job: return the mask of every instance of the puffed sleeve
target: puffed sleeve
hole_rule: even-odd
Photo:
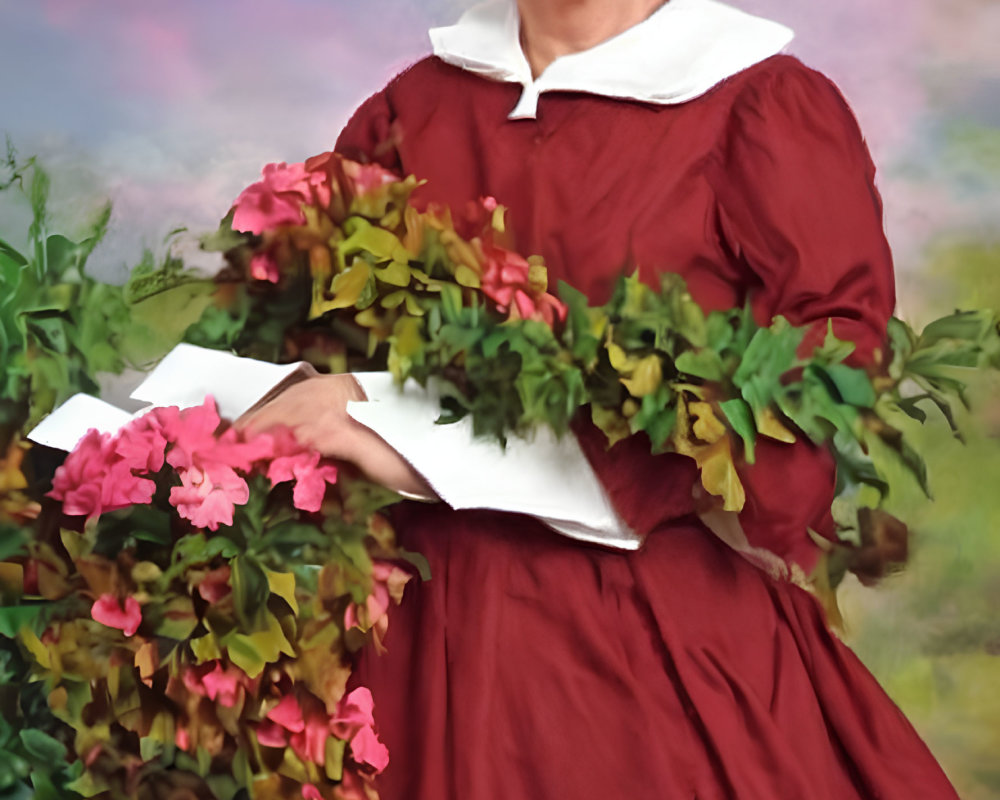
[[[388,87],[368,98],[354,113],[337,139],[335,151],[350,159],[364,163],[378,163],[385,168],[398,172],[402,170],[396,145],[397,134],[388,95]]]
[[[854,116],[839,91],[827,78],[788,57],[780,57],[761,80],[749,80],[731,109],[727,130],[712,167],[721,238],[747,271],[751,301],[760,323],[782,314],[796,325],[812,325],[802,352],[823,340],[829,318],[837,335],[857,344],[852,363],[865,363],[883,342],[894,299],[892,260],[883,230],[881,201],[874,184],[874,167]],[[810,570],[819,554],[807,534],[807,527],[828,536],[832,534],[830,511],[835,481],[834,462],[828,452],[801,441],[793,446],[765,440],[757,452],[757,463],[743,472],[749,502],[740,518],[750,543],[768,549]]]

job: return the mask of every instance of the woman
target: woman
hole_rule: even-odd
[[[391,623],[385,656],[363,655],[357,679],[374,690],[379,724],[393,759],[380,787],[384,798],[433,798],[949,798],[955,793],[913,730],[855,657],[831,635],[813,598],[788,582],[771,578],[713,535],[696,515],[694,465],[680,455],[650,456],[648,441],[635,437],[605,451],[600,434],[582,421],[576,434],[619,513],[646,541],[636,553],[574,542],[527,517],[488,511],[455,512],[442,504],[404,504],[394,516],[403,545],[429,558],[433,580],[410,587]],[[830,318],[838,335],[858,343],[854,358],[863,362],[880,345],[893,302],[892,272],[870,160],[849,108],[829,81],[780,52],[791,37],[787,29],[709,0],[494,0],[467,13],[457,26],[431,32],[436,56],[419,62],[361,107],[338,140],[338,151],[428,180],[420,197],[457,206],[489,194],[507,206],[518,251],[544,255],[553,281],[563,278],[600,301],[623,269],[654,283],[660,271],[678,272],[705,309],[735,307],[749,299],[761,322],[779,313],[822,334]],[[834,473],[828,457],[806,445],[763,444],[744,478],[750,495],[738,535],[809,571],[819,552],[806,529],[828,532]],[[351,459],[388,486],[421,495],[430,492],[422,477],[375,433],[349,420],[343,405],[362,395],[351,379],[328,377],[300,385],[259,416],[256,425],[285,420],[330,454]]]

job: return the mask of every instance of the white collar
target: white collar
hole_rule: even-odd
[[[524,88],[520,99],[508,118],[535,118],[539,94],[548,91],[575,91],[660,104],[677,104],[698,97],[725,79],[781,51],[793,37],[793,32],[783,25],[750,15],[715,0],[669,0],[646,20],[590,49],[558,58],[536,79],[532,79],[530,67],[519,44],[519,18],[515,0],[489,0],[465,12],[456,25],[430,30],[434,54],[448,63],[495,80],[520,83]]]

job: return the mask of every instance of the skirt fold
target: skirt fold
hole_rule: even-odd
[[[818,800],[956,798],[941,770],[904,717],[854,655],[829,632],[817,602],[797,587],[773,580],[725,546],[693,518],[677,519],[652,532],[640,552],[625,553],[565,540],[532,519],[492,512],[451,512],[439,507],[407,506],[396,517],[402,545],[427,556],[433,573],[429,582],[410,581],[401,606],[391,611],[386,654],[362,653],[353,680],[372,688],[380,734],[390,748],[390,765],[379,780],[383,799],[434,800],[669,798],[696,800],[811,798]]]

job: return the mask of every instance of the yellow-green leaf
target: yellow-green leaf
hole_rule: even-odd
[[[610,340],[606,345],[610,364],[617,372],[625,372],[630,370],[634,367],[635,361],[629,357],[624,349]]]
[[[375,273],[376,277],[381,281],[395,286],[404,287],[409,285],[411,276],[408,264],[395,260],[390,262],[385,266],[380,268],[376,268]]]
[[[285,635],[278,619],[271,613],[266,614],[267,628],[249,635],[240,633],[235,631],[226,636],[223,642],[233,663],[253,678],[261,674],[266,665],[277,661],[281,654],[294,657],[295,651]]]
[[[380,303],[383,308],[390,309],[396,308],[405,301],[409,293],[407,290],[403,289],[391,293],[382,298]]]
[[[411,294],[407,293],[405,297],[405,303],[407,312],[411,315],[417,317],[423,316],[425,312],[424,308],[419,303],[415,297]]]
[[[394,327],[394,342],[396,351],[403,357],[410,357],[419,352],[422,345],[422,340],[420,334],[421,325],[420,320],[410,317],[404,317],[399,320]]]
[[[662,382],[662,366],[659,356],[654,353],[640,360],[633,370],[630,377],[619,379],[633,397],[642,397],[655,392]]]
[[[723,510],[739,512],[745,504],[745,492],[733,461],[729,438],[724,436],[713,444],[696,450],[694,456],[701,470],[702,485],[711,494],[722,497],[724,502]]]
[[[331,285],[331,291],[334,297],[325,304],[325,310],[330,310],[350,307],[355,305],[368,285],[372,272],[370,265],[362,259],[358,259],[346,270],[335,277]]]
[[[591,414],[594,424],[607,436],[609,448],[619,441],[628,437],[631,432],[628,420],[616,409],[603,407],[592,403]]]
[[[324,769],[328,779],[336,782],[341,780],[343,776],[343,760],[347,741],[330,736],[326,739],[325,748]]]
[[[197,663],[202,663],[207,661],[221,658],[221,652],[216,638],[214,634],[210,633],[206,635],[195,639],[192,639],[189,643]]]
[[[795,435],[779,421],[777,417],[770,408],[766,408],[762,413],[756,415],[756,423],[758,432],[762,435],[780,441],[791,444],[796,441]]]
[[[696,418],[692,425],[692,431],[699,440],[711,444],[726,435],[727,430],[724,424],[717,418],[711,405],[706,402],[696,401],[688,404],[690,414]]]
[[[269,570],[265,570],[267,576],[269,588],[271,592],[285,600],[291,608],[294,614],[298,615],[299,609],[295,596],[295,577],[293,573],[280,573]]]
[[[454,276],[457,283],[462,286],[473,288],[478,288],[481,286],[480,277],[476,271],[464,264],[458,264],[455,269]]]

